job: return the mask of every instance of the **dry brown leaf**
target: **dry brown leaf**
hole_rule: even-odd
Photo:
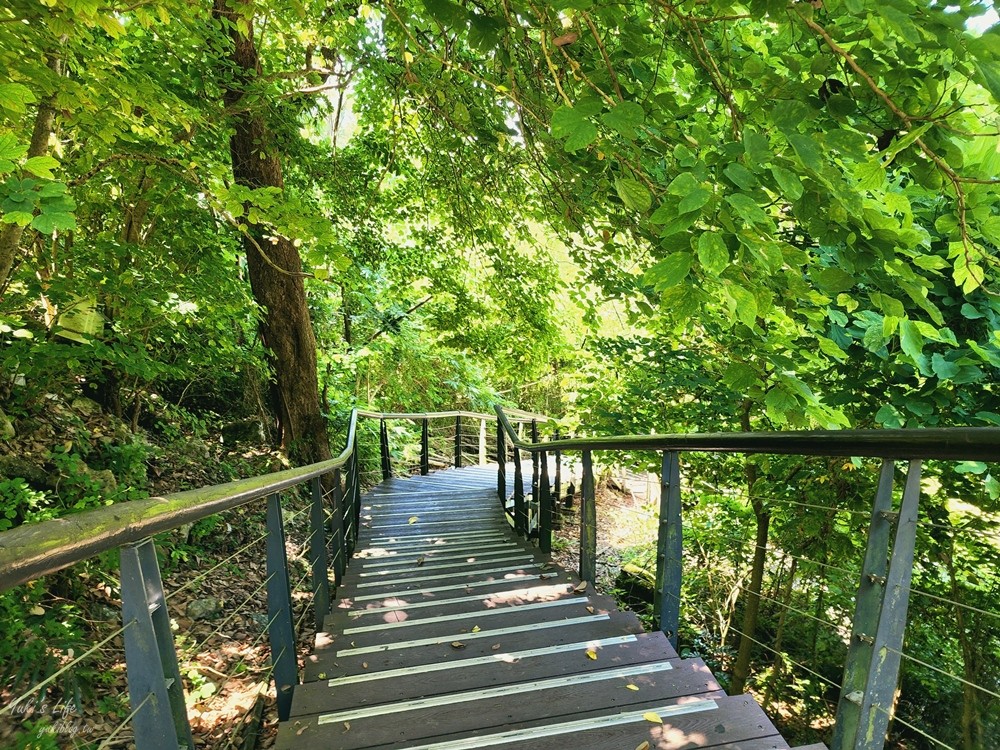
[[[588,658],[592,660],[596,660],[598,658],[597,656],[597,652],[593,649],[587,649],[585,653]]]
[[[588,585],[587,581],[583,581],[574,587],[573,591],[576,593],[582,593],[586,592]]]
[[[498,643],[491,646],[491,650],[495,651],[500,649],[501,648],[501,644]]]
[[[362,662],[362,668],[364,669],[368,669],[368,663],[366,662]]]
[[[459,641],[455,641],[451,643],[452,648],[458,649],[462,649],[465,648],[465,644]]]
[[[592,606],[587,606],[586,609],[588,612],[589,613],[593,614],[595,612],[595,608]]]
[[[556,37],[552,40],[552,44],[557,47],[565,46],[573,43],[577,41],[579,37],[578,33],[572,31]]]
[[[350,722],[345,721],[344,724],[345,731],[350,730],[351,726]]]
[[[651,711],[643,714],[643,718],[647,721],[658,724],[662,724],[664,720],[656,713]]]
[[[306,729],[308,729],[308,725],[305,725],[296,731],[296,735],[299,736],[303,734]]]

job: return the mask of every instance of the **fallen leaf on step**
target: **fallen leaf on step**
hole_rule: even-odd
[[[327,676],[325,672],[320,672],[317,677],[321,680],[326,679]]]
[[[593,606],[587,606],[586,608],[587,612],[592,614],[596,611],[595,610]]]
[[[647,721],[658,724],[662,724],[663,722],[662,718],[658,714],[654,712],[647,712],[643,714],[643,718]]]
[[[362,662],[362,668],[364,669],[368,669],[368,663],[366,662]]]
[[[299,736],[303,734],[304,732],[308,727],[308,725],[305,725],[296,731],[296,735]]]
[[[588,585],[587,581],[583,581],[574,587],[573,591],[576,593],[582,593],[586,592]]]
[[[461,649],[465,648],[465,644],[459,641],[455,641],[451,643],[451,646],[456,649]]]
[[[425,560],[424,556],[422,555],[417,558],[416,563],[417,566],[422,566]]]
[[[350,722],[345,721],[344,724],[345,731],[350,730],[351,726]]]
[[[473,627],[471,632],[475,633],[480,632],[481,629],[478,625]]]
[[[592,660],[596,660],[597,658],[597,652],[593,649],[587,649],[585,653],[588,658]]]
[[[648,741],[644,741],[639,745],[634,749],[636,750],[650,750],[650,744]]]
[[[632,683],[628,683],[625,687],[630,690],[634,691],[638,691],[639,687],[636,685]]]
[[[500,649],[501,648],[501,644],[497,643],[498,644],[494,644],[491,648],[491,650],[496,651]]]
[[[418,516],[410,516],[408,520],[408,524],[413,524],[417,522],[418,520]]]

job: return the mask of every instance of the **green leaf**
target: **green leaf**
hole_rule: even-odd
[[[931,365],[935,375],[941,380],[951,380],[958,374],[961,368],[954,363],[947,360],[939,353],[935,353],[932,358]]]
[[[893,406],[889,404],[885,404],[877,412],[875,418],[877,423],[889,429],[897,429],[904,427],[905,421],[899,411]]]
[[[823,166],[823,161],[821,152],[814,138],[815,137],[798,134],[791,134],[787,136],[788,141],[804,166],[817,173],[821,171]]]
[[[620,178],[615,180],[615,187],[618,195],[626,207],[632,210],[643,212],[648,211],[652,203],[652,196],[648,189],[641,183],[631,178]]]
[[[42,213],[34,217],[31,223],[31,227],[43,234],[48,235],[55,231],[60,230],[68,231],[76,228],[75,217],[71,214],[52,212],[54,213]]]
[[[873,158],[859,163],[854,170],[854,176],[858,179],[860,189],[870,191],[879,189],[885,184],[886,178],[886,172],[880,160],[876,158]]]
[[[712,194],[709,190],[703,187],[698,187],[682,199],[679,203],[677,209],[678,213],[682,214],[697,210],[703,207],[710,199]]]
[[[670,195],[685,196],[702,185],[690,172],[683,172],[672,180],[667,189]]]
[[[757,372],[750,366],[737,362],[731,362],[727,367],[722,377],[723,383],[739,393],[745,393],[754,386],[759,384],[759,377]]]
[[[33,218],[33,214],[29,212],[19,211],[5,211],[0,217],[0,222],[8,224],[16,224],[23,227],[31,223]]]
[[[26,112],[28,105],[36,102],[36,98],[31,90],[22,84],[14,83],[7,83],[5,84],[0,84],[0,108],[5,109],[15,114],[22,114]]]
[[[756,179],[753,174],[745,167],[737,162],[732,162],[723,171],[726,176],[736,185],[743,190],[748,190],[756,185]]]
[[[645,122],[645,113],[642,107],[634,102],[626,101],[619,104],[601,117],[606,125],[619,133],[627,139],[634,140],[637,135],[636,129]]]
[[[743,220],[751,224],[767,224],[768,220],[767,216],[757,203],[750,197],[746,195],[737,193],[726,197],[726,202],[732,206]]]
[[[955,464],[954,470],[958,473],[969,473],[979,475],[986,473],[989,468],[986,463],[977,461],[961,461]]]
[[[687,277],[693,263],[694,257],[692,253],[684,252],[677,252],[656,264],[647,271],[645,275],[647,282],[651,284],[659,291],[677,285]]]
[[[758,305],[756,299],[752,293],[740,286],[734,284],[729,287],[728,291],[735,304],[735,312],[737,317],[743,324],[752,329],[756,326],[757,322]]]
[[[556,110],[552,115],[551,128],[552,135],[557,138],[566,138],[564,149],[568,152],[573,152],[587,146],[597,138],[598,130],[582,111],[576,108],[563,106]]]
[[[979,74],[979,80],[991,94],[996,102],[1000,102],[1000,62],[994,61],[981,61],[976,63],[976,68]]]
[[[786,198],[793,201],[798,200],[803,194],[804,190],[798,175],[782,167],[774,166],[771,170],[772,175]]]
[[[697,252],[699,262],[708,273],[714,276],[718,276],[729,266],[730,258],[728,249],[722,237],[717,233],[708,231],[701,234],[698,239]]]
[[[825,292],[832,294],[837,294],[848,291],[856,285],[857,281],[852,275],[836,267],[828,267],[812,273],[811,275],[817,286]]]
[[[54,177],[52,170],[59,167],[59,162],[51,156],[40,156],[28,159],[24,164],[24,169],[37,176],[47,179],[53,179]]]
[[[905,354],[914,360],[920,359],[922,352],[924,341],[922,336],[914,323],[907,319],[900,322],[899,326],[901,346]]]
[[[847,353],[842,349],[834,341],[822,336],[818,338],[818,344],[821,351],[826,354],[840,361],[844,361],[848,359]]]
[[[20,143],[14,135],[7,133],[0,133],[0,159],[12,161],[16,161],[23,157],[28,151],[28,146]]]

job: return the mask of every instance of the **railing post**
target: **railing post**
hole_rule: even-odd
[[[527,510],[525,502],[523,474],[521,462],[520,449],[515,445],[513,449],[514,469],[514,526],[515,532],[523,535],[527,534],[528,528],[528,523]]]
[[[540,513],[539,474],[539,452],[531,451],[532,466],[531,487],[531,507],[529,511],[529,532],[530,530],[530,512]],[[531,424],[531,443],[538,443],[537,420],[532,419]],[[538,517],[535,520],[537,526],[539,522]]]
[[[357,443],[355,443],[353,451],[347,462],[347,473],[344,494],[346,499],[343,516],[345,531],[345,548],[344,565],[346,570],[347,561],[353,554],[358,534],[357,521],[359,514],[355,511],[355,507],[358,502],[358,489],[360,484],[359,475],[359,463],[357,459]]]
[[[124,646],[130,702],[136,714],[131,718],[138,750],[176,750],[180,747],[193,750],[194,743],[187,717],[184,696],[161,579],[152,540],[148,539],[136,544],[122,547],[120,553],[122,610],[124,628]]]
[[[335,469],[333,473],[333,486],[331,496],[332,515],[331,524],[331,543],[333,558],[333,568],[337,587],[342,583],[346,567],[345,543],[344,538],[344,511],[343,494],[340,469]]]
[[[421,422],[421,456],[420,473],[425,476],[429,474],[429,418],[423,418]]]
[[[541,451],[539,455],[540,473],[539,508],[539,547],[542,552],[547,554],[551,552],[552,527],[553,515],[553,505],[548,470],[548,456],[546,451]]]
[[[597,545],[596,532],[597,528],[595,484],[591,451],[585,450],[582,455],[581,505],[580,528],[579,572],[580,578],[593,584],[596,582],[596,561]]]
[[[353,515],[352,522],[353,529],[351,551],[352,556],[360,533],[361,507],[361,478],[362,466],[356,444],[353,456],[353,463],[354,469],[352,473],[352,511]]]
[[[389,444],[387,426],[385,419],[381,419],[379,428],[380,430],[380,449],[382,480],[385,481],[391,477],[391,459],[389,451]]]
[[[506,448],[505,433],[503,425],[499,418],[497,421],[497,458],[498,464],[497,493],[502,509],[505,509],[507,493],[506,478]]]
[[[661,493],[658,528],[656,586],[654,607],[660,629],[667,637],[676,651],[678,643],[683,557],[679,455],[676,451],[664,451],[662,456],[661,479]]]
[[[455,425],[454,464],[455,468],[462,468],[462,432],[461,415],[456,416]]]
[[[279,494],[268,495],[266,520],[267,524],[266,560],[267,580],[268,626],[279,721],[285,721],[289,717],[294,689],[298,682],[297,665],[285,542],[285,538]]]
[[[921,461],[910,461],[899,514],[892,514],[892,485],[894,466],[892,460],[884,460],[871,520],[864,566],[857,596],[855,615],[831,750],[881,750],[884,745],[890,719],[893,713],[908,607],[919,505]],[[895,520],[896,530],[890,557],[888,549],[891,526]]]
[[[326,522],[322,483],[320,477],[315,477],[312,481],[312,501],[310,513],[311,527],[309,543],[309,555],[311,566],[312,584],[317,631],[321,631],[324,619],[330,610],[329,566],[327,553]]]
[[[561,497],[561,451],[557,448],[554,452],[554,460],[555,466],[554,479],[553,502],[557,505]],[[554,440],[558,441],[560,437],[559,429],[555,429]]]
[[[478,462],[480,466],[486,465],[487,461],[487,437],[486,420],[480,418],[479,441],[479,457]]]

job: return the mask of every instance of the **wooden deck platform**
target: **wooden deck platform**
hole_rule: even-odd
[[[505,750],[544,750],[571,746],[576,750],[611,750],[712,748],[716,750],[787,750],[789,746],[750,696],[727,697],[701,659],[679,659],[662,633],[644,633],[636,617],[582,584],[576,576],[552,564],[512,532],[496,497],[496,467],[475,467],[383,482],[364,497],[359,545],[335,605],[305,669],[306,682],[295,689],[291,718],[279,730],[276,748],[460,750],[495,747]]]

